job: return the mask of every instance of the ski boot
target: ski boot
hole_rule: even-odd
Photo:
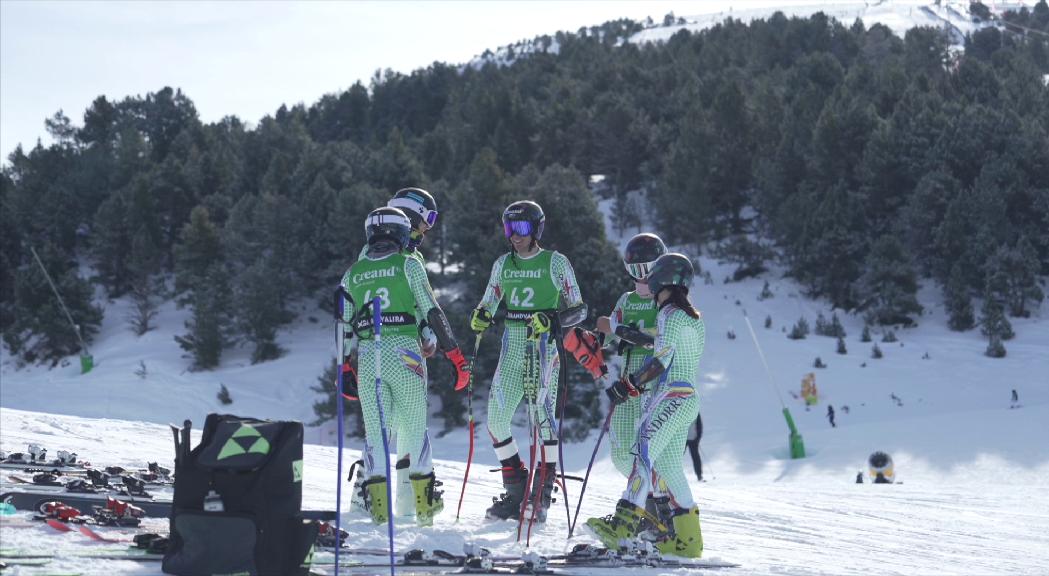
[[[436,487],[443,484],[435,480],[435,475],[432,471],[428,474],[411,474],[410,480],[415,496],[415,512],[417,520],[419,526],[432,526],[434,517],[443,510],[444,506],[442,495],[443,491],[437,491]]]
[[[82,479],[75,479],[68,482],[64,485],[66,492],[75,493],[95,493],[99,492],[99,488]]]
[[[533,474],[529,499],[525,503],[524,519],[529,522],[532,518],[532,509],[535,508],[534,523],[546,523],[547,513],[553,499],[552,495],[556,478],[556,464],[546,464],[544,473],[542,468]],[[542,486],[540,486],[540,479],[542,475]]]
[[[358,460],[351,464],[348,476],[347,481],[352,483],[352,489],[350,499],[350,511],[360,511],[367,512],[366,495],[366,491],[363,486],[364,481],[362,477],[364,468],[363,464],[363,460]]]
[[[32,479],[33,484],[37,485],[54,486],[62,486],[63,484],[58,478],[57,474],[50,472],[42,472],[34,475]]]
[[[674,511],[672,520],[673,528],[673,536],[664,541],[656,543],[656,548],[662,553],[688,558],[698,558],[702,556],[703,544],[699,516],[698,505],[688,509],[678,509]]]
[[[615,513],[601,518],[591,518],[587,520],[586,526],[608,549],[617,550],[621,547],[621,542],[626,541],[631,545],[639,534],[642,521],[647,517],[645,510],[624,499],[620,499],[616,507]]]
[[[374,523],[377,524],[385,524],[388,520],[387,483],[386,478],[381,476],[374,476],[363,482],[362,487],[365,493],[365,507],[369,512]]]
[[[332,523],[325,521],[320,521],[316,541],[317,546],[333,548],[342,546],[349,534],[346,530],[342,529],[338,530],[338,535],[336,538],[336,527]]]
[[[521,510],[522,503],[524,496],[525,486],[528,476],[528,470],[522,466],[516,469],[508,468],[502,468],[504,492],[497,498],[493,496],[493,505],[486,510],[486,518],[494,520],[518,519]]]
[[[397,477],[395,505],[394,515],[398,518],[410,519],[415,516],[416,510],[416,499],[415,492],[412,485],[411,476],[409,470],[409,460],[405,458],[397,461],[396,465]]]

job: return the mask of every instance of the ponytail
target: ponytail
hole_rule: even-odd
[[[682,286],[671,285],[664,288],[669,291],[669,297],[660,305],[660,309],[671,304],[683,311],[693,319],[700,319],[700,312],[693,306],[688,297],[688,289]]]

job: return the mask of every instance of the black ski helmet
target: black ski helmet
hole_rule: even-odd
[[[515,232],[522,236],[531,235],[534,240],[539,240],[542,235],[545,223],[545,215],[540,205],[535,202],[526,200],[512,203],[503,211],[502,220],[504,227],[504,234],[508,239]],[[526,222],[530,225],[528,232],[521,232],[519,228],[515,230],[513,222]]]
[[[365,223],[367,242],[369,246],[381,240],[389,240],[395,243],[403,250],[408,244],[412,226],[411,221],[403,211],[397,208],[387,206],[375,209],[368,214]]]
[[[411,187],[398,190],[386,206],[397,208],[403,211],[410,218],[413,228],[417,229],[422,222],[427,223],[430,228],[435,227],[438,217],[437,205],[432,195],[422,188]]]
[[[650,292],[657,296],[662,289],[671,286],[679,286],[684,288],[687,292],[692,283],[694,275],[694,268],[689,258],[679,253],[668,253],[659,257],[651,267],[647,279]]]
[[[624,249],[623,261],[629,275],[635,280],[640,281],[645,280],[649,273],[652,265],[660,256],[667,253],[667,249],[663,241],[656,234],[646,233],[640,233],[631,238]]]

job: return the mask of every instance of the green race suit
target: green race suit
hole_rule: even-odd
[[[611,455],[616,469],[625,477],[630,476],[633,466],[639,419],[646,401],[651,396],[647,391],[636,397],[632,398],[615,407],[610,425]],[[610,326],[613,334],[619,325],[631,326],[651,335],[656,336],[657,310],[654,299],[641,297],[634,290],[623,294],[617,302],[610,316]],[[623,374],[636,373],[652,354],[652,350],[641,347],[626,346]],[[613,335],[612,342],[617,339]]]
[[[652,487],[653,473],[665,483],[674,507],[687,509],[695,505],[682,466],[682,459],[689,428],[696,419],[699,409],[698,388],[699,364],[705,346],[705,327],[702,319],[693,319],[684,311],[668,303],[657,314],[657,333],[652,360],[660,362],[665,369],[659,377],[642,385],[649,389],[649,396],[642,409],[638,431],[637,449],[627,487],[622,497],[642,508]]]
[[[558,252],[541,249],[528,259],[508,252],[494,262],[487,289],[479,306],[493,316],[501,301],[506,303],[507,313],[498,366],[492,382],[488,405],[487,426],[494,445],[498,445],[497,455],[501,461],[518,452],[511,431],[511,420],[525,394],[536,405],[532,417],[539,427],[541,440],[546,441],[541,460],[549,464],[557,463],[556,438],[556,409],[560,360],[552,335],[543,336],[538,342],[526,342],[526,322],[536,311],[554,315],[559,308],[574,306],[582,302],[574,272],[567,258]]]
[[[382,408],[388,430],[397,436],[397,454],[402,459],[409,458],[411,473],[429,473],[433,469],[427,427],[426,364],[420,349],[417,317],[425,317],[436,303],[423,266],[417,258],[401,253],[393,253],[377,259],[365,255],[350,267],[341,283],[352,299],[344,308],[344,321],[352,323],[355,333],[349,345],[358,347],[358,376],[360,401],[365,424],[366,439],[364,460],[367,476],[383,475],[384,465],[376,463],[374,448],[383,446],[376,392],[376,353],[380,356]],[[372,324],[373,312],[371,306],[374,297],[379,299],[382,312],[381,345],[376,349]]]

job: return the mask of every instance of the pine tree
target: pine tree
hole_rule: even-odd
[[[67,317],[40,267],[33,257],[14,273],[14,290],[12,308],[14,320],[2,336],[12,352],[29,363],[46,360],[56,363],[68,355],[81,352],[80,338],[89,344],[100,327],[103,314],[101,309],[93,304],[93,288],[88,281],[79,277],[73,263],[63,258],[57,246],[46,240],[37,245],[37,252],[56,286],[75,325],[71,327]]]
[[[806,337],[809,332],[809,326],[805,318],[801,317],[792,328],[791,332],[788,334],[788,338],[796,340],[803,339]]]
[[[994,358],[1001,358],[1006,356],[1006,350],[1002,342],[1001,337],[996,334],[992,334],[989,338],[987,349],[985,351],[986,356]]]
[[[766,329],[770,329],[772,326],[772,320],[770,315],[767,315],[765,320],[764,325]]]
[[[224,384],[220,384],[220,390],[217,395],[218,399],[222,405],[227,405],[232,404],[233,400],[230,394],[228,388]]]
[[[872,348],[872,352],[871,357],[875,359],[879,359],[883,357],[883,354],[879,346],[875,343]]]
[[[292,319],[291,315],[285,308],[281,300],[281,293],[275,280],[280,277],[280,273],[266,258],[256,262],[243,271],[237,278],[234,304],[238,329],[254,347],[252,354],[252,362],[257,363],[278,358],[285,352],[276,342],[276,333],[278,328]]]
[[[175,248],[175,289],[177,294],[182,294],[205,282],[208,274],[223,258],[222,244],[218,228],[211,221],[208,209],[201,205],[192,210],[189,223],[184,226],[181,233],[181,241]]]
[[[230,285],[228,274],[221,265],[216,264],[210,268],[188,298],[188,302],[193,311],[191,319],[186,321],[185,326],[189,331],[186,335],[176,335],[175,340],[183,350],[189,352],[194,361],[194,368],[208,370],[218,366],[224,348],[230,343]]]
[[[871,337],[870,330],[868,325],[865,325],[863,331],[861,335],[861,342],[871,342]]]
[[[857,291],[860,296],[860,308],[867,311],[868,321],[880,324],[897,324],[910,325],[914,323],[909,315],[921,313],[922,309],[916,298],[917,286],[917,278],[902,245],[895,236],[885,235],[876,242],[867,258],[867,270],[857,282]]]
[[[997,337],[1003,340],[1009,340],[1015,336],[1011,324],[1005,314],[1003,306],[990,294],[986,294],[981,312],[981,333],[986,336],[991,337]]]
[[[845,342],[843,337],[839,336],[837,340],[837,348],[836,353],[843,355],[847,354],[847,350]]]
[[[964,277],[959,266],[955,265],[952,269],[950,279],[945,288],[945,305],[949,314],[948,325],[951,330],[958,331],[965,331],[973,328],[975,324],[973,307],[968,288],[965,283]]]

